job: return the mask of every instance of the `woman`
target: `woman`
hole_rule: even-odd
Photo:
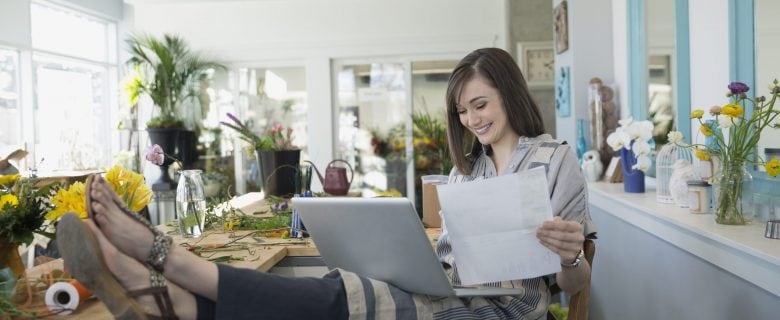
[[[334,270],[322,278],[289,278],[207,262],[178,246],[170,246],[170,239],[155,231],[127,210],[101,177],[88,182],[88,205],[93,221],[82,222],[72,215],[64,217],[58,228],[58,239],[66,264],[76,278],[92,289],[117,317],[135,318],[147,313],[172,318],[174,313],[183,318],[254,318],[261,317],[299,319],[310,318],[337,319],[386,316],[397,318],[492,318],[537,319],[545,316],[549,300],[548,283],[543,277],[487,284],[493,286],[524,288],[522,295],[501,297],[434,297],[404,292],[388,284],[368,279],[344,270]],[[572,149],[545,134],[540,112],[530,96],[521,72],[510,55],[499,48],[478,49],[466,56],[453,71],[447,91],[448,138],[455,167],[450,174],[450,183],[487,178],[540,166],[547,170],[554,220],[545,222],[536,232],[540,242],[560,256],[562,271],[554,275],[559,287],[570,293],[576,293],[589,282],[590,266],[582,257],[581,249],[585,236],[595,232],[588,214],[585,182]],[[456,262],[452,255],[445,221],[436,251],[455,284],[459,284]],[[465,155],[469,136],[475,136],[470,153]],[[150,285],[153,289],[144,291],[136,291]],[[107,280],[112,274],[119,283]],[[138,301],[127,297],[138,296]]]

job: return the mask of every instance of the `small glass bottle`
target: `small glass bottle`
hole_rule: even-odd
[[[588,149],[585,137],[585,119],[578,119],[578,133],[576,149],[578,158],[581,165],[583,162],[583,157],[585,153]]]
[[[203,233],[205,226],[206,200],[203,183],[201,177],[201,170],[181,170],[177,189],[176,202],[177,208],[179,229],[183,237],[187,238],[194,237],[200,237]]]
[[[688,206],[691,213],[697,214],[708,213],[710,208],[710,185],[706,181],[698,180],[687,180],[688,190]]]

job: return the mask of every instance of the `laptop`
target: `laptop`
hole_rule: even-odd
[[[407,292],[441,296],[494,296],[517,295],[521,293],[520,289],[477,287],[453,287],[436,255],[419,217],[409,199],[405,198],[293,198],[292,205],[299,213],[303,222],[314,241],[326,265],[330,268],[341,268],[363,276],[389,283]]]

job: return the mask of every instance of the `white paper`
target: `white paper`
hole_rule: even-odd
[[[545,221],[553,218],[545,171],[543,166],[513,174],[456,184],[441,185],[437,188],[441,206],[462,285],[472,285],[510,280],[532,278],[561,271],[560,260],[556,254],[541,244],[536,236],[536,230]]]

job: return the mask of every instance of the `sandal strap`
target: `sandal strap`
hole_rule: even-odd
[[[147,319],[178,320],[178,317],[175,312],[168,288],[165,284],[165,279],[162,274],[154,270],[148,266],[150,273],[151,286],[148,288],[130,291],[127,293],[129,297],[134,298],[145,295],[152,295],[156,303],[161,315],[157,316],[147,314]]]
[[[154,240],[148,257],[146,263],[157,271],[161,273],[164,271],[164,265],[172,243],[172,238],[168,236],[163,235],[159,230],[155,229],[151,229],[154,234]]]
[[[147,227],[154,235],[154,240],[148,257],[146,263],[161,273],[164,272],[164,264],[172,242],[172,238],[164,235],[161,231],[156,228],[147,220],[139,214],[129,209],[124,203],[115,201],[116,205],[125,213]]]

